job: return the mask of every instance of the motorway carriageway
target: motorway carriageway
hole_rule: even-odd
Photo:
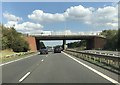
[[[14,61],[6,64],[2,64],[1,66],[2,68],[2,82],[5,83],[118,83],[118,75],[109,71],[99,67],[87,62],[77,58],[73,56],[71,56],[63,52],[61,53],[52,53],[52,52],[46,55],[43,55],[37,54],[27,58],[23,59],[19,59],[18,61]]]

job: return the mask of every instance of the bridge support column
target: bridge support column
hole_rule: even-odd
[[[38,51],[40,48],[40,40],[38,39],[36,39],[36,45]]]
[[[35,37],[27,36],[25,37],[27,38],[25,38],[29,45],[30,51],[32,51],[36,52],[37,50],[36,40]]]
[[[94,37],[94,38],[87,40],[87,50],[98,49],[102,49],[104,46],[106,42],[107,41],[103,38]]]
[[[67,47],[66,44],[66,40],[63,40],[63,49],[64,51]]]
[[[94,37],[93,41],[94,39],[94,49],[100,49],[104,48],[104,46],[106,42],[106,40],[104,38]]]
[[[92,39],[88,39],[90,40],[87,40],[87,45],[86,49],[89,50],[93,49],[94,47],[94,41]]]

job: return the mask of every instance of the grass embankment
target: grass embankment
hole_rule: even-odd
[[[4,63],[7,62],[21,58],[26,57],[30,55],[37,53],[35,52],[21,52],[17,53],[10,50],[2,50],[1,52],[0,50],[1,55],[0,53],[0,63]]]
[[[9,49],[5,50],[2,50],[0,51],[1,55],[1,57],[9,55],[16,53],[14,52]]]

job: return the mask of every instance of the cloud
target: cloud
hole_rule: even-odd
[[[36,10],[34,11],[33,12],[31,15],[28,15],[28,18],[32,19],[32,20],[40,22],[50,22],[63,21],[65,20],[65,18],[63,14],[55,13],[57,14],[45,13],[41,10]]]
[[[100,27],[106,29],[117,29],[118,27],[118,6],[106,6],[99,8],[87,7],[81,6],[83,5],[79,5],[77,6],[73,6],[68,8],[62,13],[47,13],[42,10],[34,10],[31,15],[30,13],[28,16],[28,18],[34,21],[36,21],[36,23],[31,22],[27,21],[29,22],[17,23],[22,20],[22,18],[14,15],[12,14],[7,13],[3,13],[3,16],[9,21],[4,25],[8,27],[15,26],[15,29],[21,32],[25,33],[36,34],[34,33],[39,34],[41,33],[46,34],[57,34],[62,35],[66,34],[70,35],[77,34],[85,34],[84,32],[80,32],[76,33],[71,32],[71,30],[57,31],[58,32],[48,31],[44,31],[43,28],[44,26],[40,24],[43,23],[56,22],[71,21],[75,21],[73,20],[80,22],[81,24],[81,22],[88,25],[98,28]],[[90,33],[85,33],[88,34],[92,34]]]
[[[65,13],[66,13],[68,19],[72,19],[76,20],[81,21],[84,23],[92,25],[104,27],[104,26],[108,27],[107,26],[111,28],[116,28],[117,30],[118,24],[118,7],[116,6],[107,6],[102,8],[98,8],[96,9],[92,7],[86,8],[80,5],[78,6],[76,6],[68,8]]]
[[[34,21],[37,21],[38,23],[45,22],[61,22],[69,20],[74,20],[85,23],[86,24],[87,24],[95,26],[107,27],[109,22],[110,23],[112,24],[108,26],[111,26],[111,28],[117,28],[117,25],[113,25],[113,24],[117,24],[118,22],[118,7],[116,6],[106,6],[101,8],[85,7],[81,5],[77,5],[79,6],[73,6],[65,10],[65,12],[61,13],[54,13],[56,14],[48,13],[43,12],[45,11],[39,10],[34,10],[31,15],[30,13],[28,16],[28,18]]]
[[[13,27],[18,31],[24,33],[36,33],[41,31],[44,26],[41,25],[41,24],[29,22],[17,23],[23,19],[20,17],[18,17],[12,14],[7,13],[3,13],[3,16],[8,20],[6,24],[4,25],[7,27]]]
[[[30,22],[24,22],[20,24],[18,24],[18,22],[13,21],[9,21],[4,25],[7,27],[13,27],[13,25],[15,29],[20,32],[25,33],[29,33],[29,34],[33,33],[37,33],[42,31],[42,28],[45,27],[40,24],[38,24]]]
[[[20,17],[18,17],[14,15],[7,13],[3,13],[3,16],[9,21],[16,21],[17,22],[22,20],[22,18]]]
[[[15,27],[16,30],[21,31],[24,33],[24,32],[29,33],[34,32],[41,31],[43,27],[41,24],[38,24],[30,22],[25,22],[21,24],[17,24]]]
[[[109,26],[110,27],[111,25],[111,28],[117,28],[118,27],[117,23],[118,25],[118,8],[116,7],[110,6],[106,6],[108,7],[98,8],[94,13],[93,11],[92,17],[91,24],[93,24],[97,26]],[[97,18],[94,18],[95,17]]]
[[[65,14],[67,19],[69,19],[81,21],[86,23],[87,22],[90,20],[92,13],[92,11],[95,9],[91,7],[90,8],[86,8],[81,5],[78,6],[76,6],[68,8],[64,14]]]
[[[118,26],[118,23],[106,23],[106,25],[111,27],[111,26],[115,28],[119,27]]]
[[[19,23],[15,21],[8,21],[5,25],[5,26],[11,28],[9,27],[13,27]]]
[[[30,13],[28,16],[28,18],[38,22],[55,22],[58,21],[56,22],[63,21],[64,21],[68,19],[75,19],[73,20],[77,19],[80,20],[89,19],[90,17],[89,16],[91,15],[94,8],[90,7],[91,8],[86,8],[81,5],[77,6],[71,7],[67,9],[66,10],[64,13],[56,13],[54,14],[50,13],[46,13],[42,10],[34,10],[31,15]]]

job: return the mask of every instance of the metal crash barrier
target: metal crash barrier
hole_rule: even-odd
[[[71,55],[72,55],[81,59],[89,62],[97,65],[111,71],[116,73],[119,74],[120,74],[120,56],[107,55],[101,54],[91,53],[78,51],[69,49],[65,49],[67,50],[63,51]]]

